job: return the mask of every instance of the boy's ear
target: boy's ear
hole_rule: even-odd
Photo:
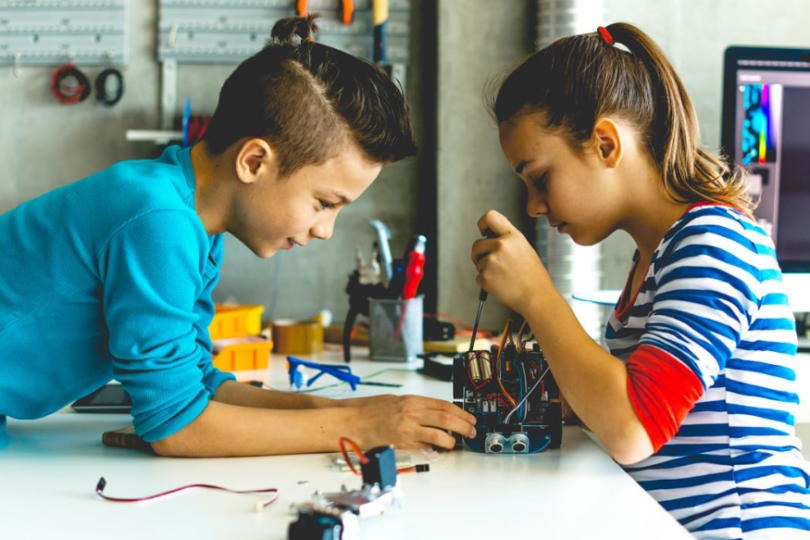
[[[269,171],[275,169],[275,160],[276,156],[271,147],[265,140],[258,138],[252,138],[242,143],[236,155],[236,172],[240,181],[247,184],[251,184],[257,181],[262,174],[266,174]]]
[[[597,157],[609,168],[616,168],[622,159],[624,147],[623,133],[618,124],[609,118],[599,118],[595,123],[593,133],[593,142],[597,153]]]

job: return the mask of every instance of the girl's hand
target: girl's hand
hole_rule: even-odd
[[[433,445],[449,449],[454,447],[456,439],[446,431],[452,431],[467,437],[475,437],[475,417],[447,401],[413,395],[403,396],[383,396],[379,399],[356,407],[354,438],[364,450],[380,446],[393,445],[399,449],[425,449]]]
[[[536,298],[542,298],[547,290],[554,289],[550,277],[535,250],[520,231],[516,228],[501,214],[491,209],[478,221],[478,228],[483,236],[489,231],[498,237],[477,240],[472,247],[472,260],[478,271],[477,284],[508,307],[525,316],[527,308],[534,303]]]

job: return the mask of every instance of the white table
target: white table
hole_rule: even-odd
[[[307,500],[315,490],[336,491],[342,483],[357,488],[361,480],[350,473],[332,472],[324,455],[210,459],[161,458],[134,450],[102,447],[100,433],[131,423],[127,415],[87,415],[65,410],[35,422],[9,419],[5,435],[0,436],[0,535],[4,540],[60,538],[172,539],[183,538],[256,540],[286,539],[288,525],[295,517],[289,513],[290,504]],[[427,473],[400,476],[407,502],[404,508],[360,522],[360,539],[425,540],[436,538],[491,539],[495,538],[616,539],[691,539],[689,535],[578,427],[565,427],[562,448],[533,455],[486,455],[463,451],[443,453]],[[122,497],[145,496],[188,484],[207,483],[238,489],[279,488],[279,500],[259,514],[253,511],[253,503],[261,497],[195,489],[149,503],[111,503],[96,497],[94,489],[101,475],[109,482],[104,494]],[[403,383],[403,388],[360,386],[357,393],[341,390],[345,396],[379,393],[417,393],[451,400],[451,385],[413,372],[387,372],[373,380]],[[396,365],[366,362],[360,349],[352,371],[362,376]],[[285,382],[283,357],[272,357],[270,379],[277,387]],[[241,372],[239,379],[268,379],[267,372]],[[338,358],[334,352],[307,358],[327,362]],[[335,390],[324,390],[323,395],[335,395]]]

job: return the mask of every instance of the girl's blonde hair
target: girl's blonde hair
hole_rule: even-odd
[[[572,148],[582,151],[586,142],[590,140],[596,120],[601,117],[615,116],[631,124],[638,132],[652,161],[662,175],[664,191],[672,200],[685,203],[707,201],[731,205],[751,217],[756,204],[749,193],[745,171],[700,147],[700,134],[696,113],[685,87],[660,47],[640,29],[625,23],[616,23],[605,27],[615,43],[623,45],[627,52],[609,43],[598,32],[563,38],[534,54],[508,75],[487,98],[489,107],[498,124],[522,114],[540,113],[550,131],[564,137]]]

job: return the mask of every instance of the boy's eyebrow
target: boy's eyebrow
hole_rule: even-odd
[[[333,192],[333,196],[337,198],[342,205],[349,205],[352,201],[344,195],[340,193],[336,192]]]
[[[524,160],[519,163],[515,170],[515,171],[518,175],[522,174],[522,172],[525,167],[528,163],[528,162]]]

